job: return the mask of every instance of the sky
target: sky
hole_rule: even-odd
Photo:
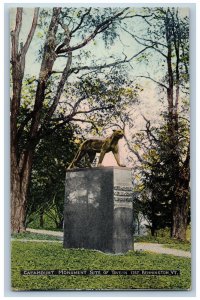
[[[163,76],[163,71],[157,64],[160,58],[158,54],[152,51],[150,54],[148,64],[143,61],[134,60],[131,62],[132,68],[127,75],[141,84],[143,88],[139,95],[139,99],[140,103],[135,110],[134,119],[135,125],[133,129],[133,132],[139,131],[144,129],[145,123],[142,114],[154,124],[154,125],[159,122],[159,115],[163,105],[160,101],[160,96],[158,92],[158,85],[149,80],[143,78],[141,79],[137,78],[141,75],[147,75],[149,74],[156,80]],[[97,61],[103,57],[109,62],[113,62],[113,58],[109,59],[110,56],[121,56],[122,52],[129,58],[135,54],[143,48],[127,33],[124,30],[120,36],[120,40],[116,39],[113,45],[109,49],[105,49],[104,44],[100,35],[95,38],[95,43],[92,41],[83,49],[91,51],[91,57],[85,61],[82,54],[82,65],[89,64],[90,59],[95,59]],[[37,77],[40,69],[40,63],[36,60],[39,49],[45,38],[40,36],[41,30],[37,28],[32,42],[27,54],[26,61],[25,74],[28,75]],[[23,21],[20,36],[20,41],[24,43],[30,29],[33,15],[33,9],[29,8],[24,8],[23,13]],[[135,18],[133,21],[129,19],[127,22],[128,30],[133,29],[138,36],[141,32],[145,24],[141,18]],[[122,139],[119,143],[122,161],[124,163],[126,162],[127,150],[126,143]],[[104,165],[116,165],[116,163],[112,153],[108,153],[103,162]],[[11,30],[15,24],[15,16],[16,10],[11,8],[10,15],[10,25]],[[65,61],[58,60],[54,67],[54,70],[58,70],[62,69],[63,63]],[[182,7],[181,12],[182,16],[188,15],[188,9]],[[71,44],[78,44],[75,39]],[[79,49],[75,54],[82,52]],[[107,134],[111,134],[110,130]],[[90,136],[86,136],[86,138],[90,138]],[[134,30],[132,27],[134,24]],[[73,76],[71,80],[73,82]]]

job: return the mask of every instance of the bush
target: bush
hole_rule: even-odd
[[[32,221],[29,223],[28,224],[27,228],[39,229],[50,230],[59,231],[63,231],[63,228],[56,228],[56,225],[53,219],[48,216],[48,215],[44,213],[43,218],[44,222],[44,226],[42,228],[40,225],[40,218],[39,213],[35,212],[36,213],[33,213],[31,217]]]

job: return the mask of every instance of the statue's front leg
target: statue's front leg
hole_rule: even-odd
[[[102,165],[102,162],[104,157],[106,153],[106,151],[105,150],[101,150],[99,159],[98,163],[97,167],[98,165],[98,167]]]
[[[113,152],[115,158],[118,165],[122,167],[125,167],[125,165],[121,164],[120,161],[119,156],[119,152],[117,151],[118,152]]]

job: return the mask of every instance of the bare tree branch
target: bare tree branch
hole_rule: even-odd
[[[64,88],[66,81],[70,74],[70,68],[72,61],[72,55],[73,54],[69,53],[66,66],[63,71],[62,75],[57,88],[56,94],[53,100],[53,102],[46,115],[44,122],[46,123],[51,116],[52,116],[57,106]]]
[[[146,130],[145,131],[147,132],[147,136],[148,136],[150,143],[151,141],[150,137],[154,138],[153,139],[156,143],[159,142],[159,141],[152,132],[150,128],[151,124],[150,125],[150,120],[146,119],[146,118],[142,113],[142,116],[146,122]]]
[[[14,61],[18,53],[19,41],[19,34],[21,29],[22,23],[22,18],[23,8],[17,8],[16,19],[15,29],[12,31],[11,32],[12,49],[12,61]]]
[[[89,110],[81,111],[74,111],[73,109],[73,112],[71,114],[64,118],[62,117],[63,118],[55,118],[51,120],[54,121],[60,121],[65,120],[65,118],[70,118],[70,121],[72,117],[74,121],[74,116],[77,116],[79,114],[88,114],[92,112],[97,111],[105,110],[114,108],[114,105],[110,105],[108,106],[96,107]]]
[[[39,74],[39,78],[35,97],[35,101],[33,111],[33,116],[30,131],[30,138],[34,138],[37,133],[40,124],[41,118],[40,110],[42,109],[44,100],[45,98],[45,90],[47,86],[47,82],[51,74],[51,73],[56,57],[54,50],[55,50],[56,39],[56,35],[58,28],[58,23],[59,17],[61,10],[61,8],[53,8],[53,12],[49,26],[46,38],[44,47],[45,51],[44,51],[41,65]]]
[[[120,18],[122,20],[123,19],[134,18],[135,17],[148,18],[152,17],[152,14],[148,15],[139,15],[141,14],[127,15],[130,13],[128,12],[125,16]]]
[[[81,26],[86,16],[89,15],[92,8],[90,7],[81,17],[79,24],[75,27],[76,28],[71,31],[71,35],[72,37],[73,33],[75,33]]]
[[[148,46],[146,47],[128,59],[126,57],[124,58],[126,59],[115,62],[107,64],[95,66],[83,66],[78,68],[78,67],[71,68],[70,72],[73,73],[77,74],[81,71],[84,70],[100,70],[105,68],[109,68],[117,65],[130,62],[130,61],[138,56],[146,50],[151,47]],[[60,73],[60,71],[55,71],[55,73]]]
[[[34,11],[34,15],[30,31],[29,32],[27,39],[22,49],[22,54],[24,55],[26,54],[32,40],[33,36],[34,35],[37,24],[38,16],[39,12],[39,8],[35,8]]]
[[[93,108],[87,111],[78,111],[77,110],[76,115],[79,114],[87,114],[92,112],[106,109],[110,109],[114,108],[114,105],[108,105],[110,106],[105,106]]]
[[[127,144],[129,150],[134,154],[135,154],[135,155],[141,163],[151,165],[148,161],[144,160],[137,151],[136,151],[131,147],[129,142],[126,136],[124,134],[124,138]]]
[[[155,45],[159,45],[165,48],[167,48],[167,45],[162,43],[159,41],[153,41],[153,40],[142,37],[140,37],[128,31],[127,29],[123,28],[121,28],[133,37],[133,38],[137,38],[138,40],[142,40],[148,42],[149,42],[154,45],[157,44]]]
[[[19,111],[20,103],[21,99],[22,81],[24,76],[25,62],[25,57],[31,42],[36,29],[39,10],[39,8],[35,8],[31,28],[24,46],[21,46],[21,54],[18,48],[19,46],[19,36],[22,24],[22,18],[23,8],[17,8],[16,23],[15,30],[11,32],[12,50],[12,66],[13,88],[13,98],[11,104],[11,115],[12,125],[13,129],[11,131],[13,135],[13,139],[17,141],[24,127],[32,117],[32,114],[27,115],[26,119],[21,124],[19,129],[17,131],[17,119]],[[14,137],[15,134],[15,139]]]
[[[57,50],[56,51],[57,54],[63,53],[72,52],[83,47],[91,41],[95,36],[104,31],[112,24],[114,20],[125,12],[128,8],[125,8],[120,12],[96,26],[96,27],[92,34],[91,34],[81,43],[77,45],[70,47],[70,46],[66,48]]]
[[[143,46],[148,47],[150,48],[148,49],[152,49],[158,52],[164,57],[167,59],[167,57],[159,48],[155,47],[155,46],[159,45],[166,48],[168,47],[166,45],[161,43],[161,42],[156,41],[152,41],[152,40],[139,37],[137,35],[130,33],[127,29],[123,28],[122,29],[134,38],[136,42]],[[146,44],[148,43],[142,42],[143,41],[149,42],[152,44],[150,45]]]
[[[159,82],[149,76],[136,76],[139,78],[144,78],[152,80],[154,82],[162,87],[166,89],[168,89],[168,87],[162,83]]]

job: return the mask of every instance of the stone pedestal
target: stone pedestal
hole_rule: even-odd
[[[73,169],[66,172],[65,195],[64,222],[64,248],[84,248],[100,250],[105,252],[122,253],[132,249],[133,208],[132,200],[133,190],[131,178],[131,169],[123,167],[98,167],[100,168]]]

